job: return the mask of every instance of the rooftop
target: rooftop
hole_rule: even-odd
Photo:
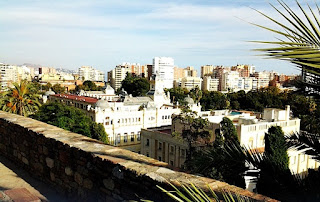
[[[92,104],[95,104],[98,100],[98,99],[90,97],[81,96],[69,94],[57,94],[53,95],[49,95],[55,97],[60,97],[71,100],[75,100],[84,102]]]

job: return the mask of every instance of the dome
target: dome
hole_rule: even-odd
[[[186,103],[191,105],[194,104],[194,100],[193,99],[189,97],[189,94],[188,97],[187,96],[184,100]]]
[[[102,108],[100,109],[105,109],[109,107],[108,101],[106,100],[98,100],[95,105],[97,107]]]
[[[53,95],[56,93],[50,89],[46,92],[45,93],[46,96]]]

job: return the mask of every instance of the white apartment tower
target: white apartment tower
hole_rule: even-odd
[[[12,83],[17,82],[18,82],[18,70],[16,66],[12,66],[7,64],[0,63],[0,91],[7,88],[12,87]]]
[[[97,81],[104,81],[105,79],[104,80],[105,75],[104,72],[101,71],[93,68],[94,67],[88,66],[83,66],[79,68],[79,73],[80,79],[84,80]]]
[[[155,57],[153,60],[153,64],[152,73],[157,76],[160,80],[163,80],[165,84],[164,87],[165,88],[173,88],[174,72],[174,59],[169,57]]]

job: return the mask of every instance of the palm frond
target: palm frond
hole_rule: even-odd
[[[311,156],[314,159],[320,162],[320,134],[312,134],[305,132],[299,132],[301,133],[296,133],[290,136],[287,136],[287,140],[288,144],[289,147],[300,151],[306,154]]]

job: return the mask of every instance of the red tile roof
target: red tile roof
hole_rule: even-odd
[[[74,100],[80,101],[92,104],[95,104],[98,100],[98,99],[90,97],[80,96],[69,94],[55,94],[53,95],[49,95],[51,96],[65,99]]]

